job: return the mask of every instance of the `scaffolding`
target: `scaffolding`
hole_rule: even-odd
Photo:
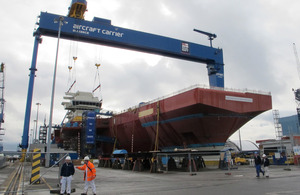
[[[273,110],[273,115],[275,130],[276,140],[281,140],[283,135],[282,132],[282,128],[280,123],[279,122],[279,118],[280,118],[279,114],[279,110]]]
[[[297,110],[298,123],[300,124],[300,90],[299,88],[297,89],[292,89],[294,93],[295,97],[295,99],[297,106],[296,110]],[[294,54],[295,56],[297,68],[297,70],[299,78],[300,80],[300,63],[297,51],[296,45],[297,44],[293,43]]]
[[[42,126],[40,126],[39,131],[39,143],[46,144],[47,136],[47,126],[45,124]]]
[[[5,130],[2,125],[4,122],[4,102],[5,104],[4,95],[4,80],[5,82],[4,65],[6,64],[2,63],[1,62],[0,69],[0,152],[3,151],[3,137],[5,133]]]

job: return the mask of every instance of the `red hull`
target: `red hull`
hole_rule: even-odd
[[[270,94],[262,94],[246,92],[247,93],[211,89],[195,88],[176,95],[134,108],[130,109],[126,112],[114,116],[110,121],[110,129],[112,136],[117,137],[118,147],[133,152],[154,150],[157,127],[157,120],[159,121],[158,130],[158,144],[160,149],[168,149],[192,147],[216,146],[223,145],[230,136],[250,120],[265,111],[272,109],[272,102]]]

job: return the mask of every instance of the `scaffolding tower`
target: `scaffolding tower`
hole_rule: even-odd
[[[3,150],[3,137],[5,133],[5,130],[2,125],[4,122],[4,106],[5,102],[4,97],[4,80],[5,82],[4,65],[6,64],[2,63],[1,62],[0,69],[0,152],[4,151]]]
[[[273,117],[275,129],[276,140],[281,140],[283,135],[282,132],[282,128],[280,123],[279,122],[279,118],[280,118],[279,114],[279,110],[273,110]]]
[[[295,97],[296,105],[297,103],[297,109],[296,107],[297,111],[298,122],[300,125],[300,90],[299,88],[297,89],[292,89],[294,93]],[[293,43],[294,54],[295,56],[297,68],[297,70],[299,78],[300,80],[300,63],[297,51],[296,45],[297,44]]]

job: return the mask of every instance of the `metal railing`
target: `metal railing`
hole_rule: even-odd
[[[45,171],[43,173],[39,174],[39,177],[33,181],[28,181],[30,177],[31,175],[32,177],[32,155],[38,153],[36,152],[27,152],[26,155],[25,162],[19,162],[21,161],[17,160],[14,162],[8,162],[10,163],[9,167],[11,167],[12,171],[12,173],[8,175],[7,181],[7,185],[5,188],[1,188],[0,190],[0,194],[31,194],[31,192],[40,192],[41,194],[48,191],[52,189],[49,185],[49,184],[45,182],[44,177],[47,173],[52,172],[54,167],[58,166],[59,163],[66,158],[66,156],[70,154],[68,153],[51,153],[54,154],[60,154],[60,157],[54,163],[54,164]],[[45,189],[42,185],[42,188],[37,188],[37,189],[30,187],[40,180],[43,180],[43,183],[50,189]],[[57,185],[60,184],[60,174],[59,176],[60,171],[58,171],[57,180]],[[41,163],[40,166],[42,167]],[[43,153],[45,152],[40,152]]]

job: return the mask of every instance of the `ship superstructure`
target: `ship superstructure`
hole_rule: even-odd
[[[65,97],[63,98],[68,101],[61,102],[67,112],[63,121],[61,125],[61,129],[54,133],[55,141],[59,146],[69,150],[77,151],[78,154],[82,156],[89,154],[95,157],[99,154],[108,153],[112,152],[113,144],[115,138],[111,136],[109,126],[110,117],[112,116],[112,112],[106,111],[102,112],[103,110],[101,109],[102,101],[95,97],[93,92],[86,92],[78,91],[74,93],[67,92]],[[105,144],[102,143],[104,140]]]
[[[100,100],[96,97],[94,97],[92,93],[88,92],[77,91],[76,93],[67,92],[65,96],[63,98],[70,101],[61,103],[68,112],[66,114],[65,119],[67,119],[67,124],[68,122],[77,121],[82,121],[82,115],[84,111],[94,111],[99,112],[101,108],[102,102],[102,100]]]

